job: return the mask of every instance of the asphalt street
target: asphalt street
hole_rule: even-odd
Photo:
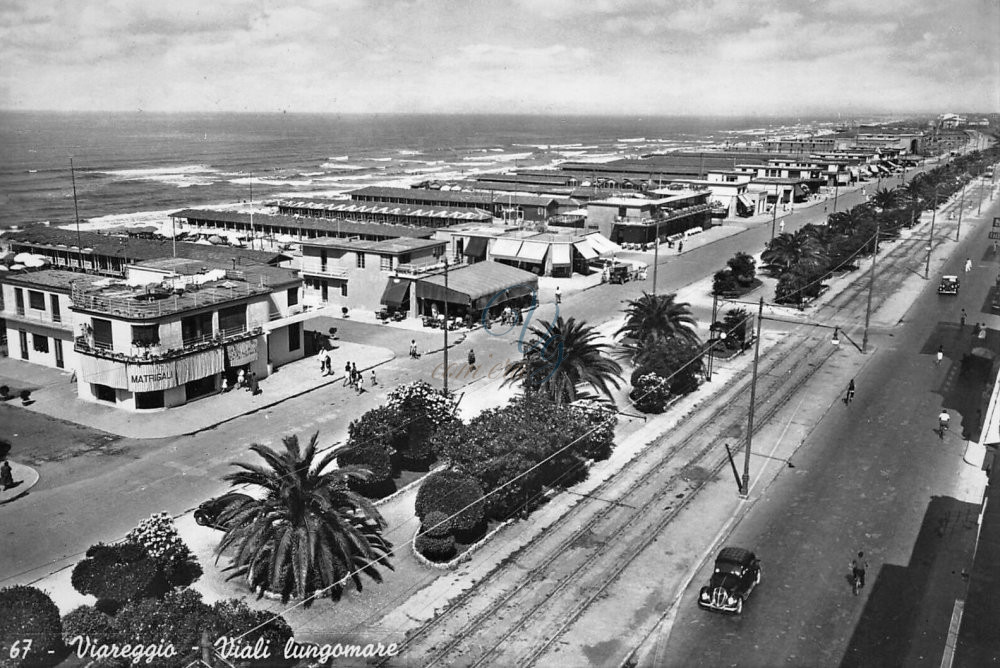
[[[999,319],[988,310],[1000,263],[987,236],[991,225],[984,221],[975,226],[963,225],[961,242],[953,248],[942,273],[960,274],[963,286],[958,296],[938,296],[934,275],[892,336],[880,338],[878,350],[858,378],[855,402],[832,407],[796,455],[794,475],[780,476],[725,542],[754,549],[763,561],[764,578],[739,617],[701,611],[695,603],[699,587],[708,581],[709,561],[685,593],[672,627],[663,633],[657,653],[658,665],[823,666],[940,666],[955,600],[963,598],[977,531],[978,503],[960,494],[971,471],[963,456],[967,437],[977,438],[982,410],[996,371],[992,359],[1000,349]],[[851,592],[849,562],[858,551],[864,551],[870,564],[867,586],[857,598]],[[952,429],[939,438],[936,416],[943,406],[952,413]],[[992,326],[986,339],[974,338],[972,325],[980,321]],[[934,361],[938,346],[944,346],[945,359],[939,366]],[[962,307],[970,316],[964,329],[958,324]],[[974,260],[971,272],[962,271],[966,256]],[[948,221],[953,239],[956,221]]]

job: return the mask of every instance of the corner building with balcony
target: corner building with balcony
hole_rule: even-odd
[[[235,386],[241,370],[246,378],[252,373],[262,380],[276,367],[304,356],[300,277],[293,271],[261,265],[245,267],[240,271],[181,258],[167,258],[128,266],[125,281],[109,279],[72,285],[70,294],[73,314],[79,398],[131,410],[172,408]]]

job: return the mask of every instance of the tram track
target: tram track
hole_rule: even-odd
[[[690,503],[700,489],[723,472],[729,462],[719,441],[745,441],[748,374],[731,379],[710,401],[713,408],[686,417],[671,434],[658,437],[618,471],[572,507],[551,528],[513,554],[489,576],[450,602],[448,607],[409,636],[402,645],[398,660],[410,665],[532,665],[540,660],[558,639]],[[756,408],[761,429],[834,353],[826,337],[808,337],[805,344],[795,335],[785,338],[762,356],[758,381],[759,394],[765,398]],[[874,305],[887,301],[911,271],[904,266],[918,243],[900,239],[880,259],[881,271],[893,280],[880,280]],[[847,317],[855,321],[863,304],[857,297],[868,289],[868,275],[861,274],[817,312],[814,319],[824,322]],[[598,499],[623,499],[630,503],[604,503]]]

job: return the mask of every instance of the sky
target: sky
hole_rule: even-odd
[[[1000,112],[1000,0],[291,0],[0,0],[0,109],[385,113],[523,113],[621,115],[697,115]]]

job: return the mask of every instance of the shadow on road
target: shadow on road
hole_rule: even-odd
[[[864,609],[846,650],[840,668],[880,666],[938,665],[945,647],[954,600],[965,597],[966,574],[962,570],[970,564],[976,535],[979,506],[949,497],[933,497],[929,504],[908,565],[878,564],[871,562],[867,585],[871,589]]]

